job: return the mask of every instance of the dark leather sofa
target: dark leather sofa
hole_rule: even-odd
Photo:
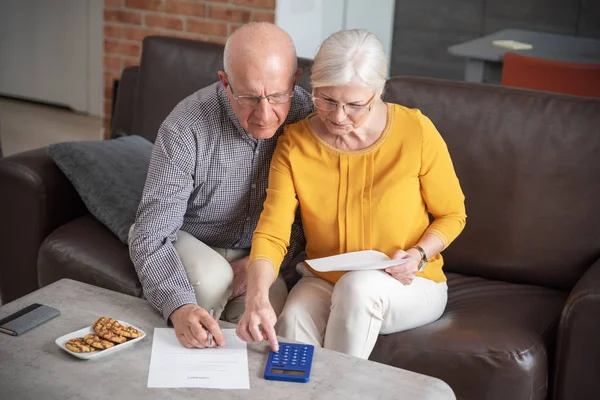
[[[419,108],[432,119],[448,144],[466,198],[468,219],[465,231],[444,253],[449,284],[449,303],[446,311],[439,321],[410,331],[380,337],[370,359],[441,378],[451,386],[459,399],[558,399],[596,399],[600,392],[600,171],[600,101],[507,88],[412,77],[397,77],[390,79],[385,100]],[[89,214],[71,184],[46,155],[44,148],[0,159],[0,243],[1,249],[0,284],[4,303],[61,278],[70,278],[136,296],[143,294],[125,245]],[[153,140],[159,125],[176,103],[188,94],[215,81],[221,64],[222,46],[153,36],[144,40],[141,66],[125,69],[120,85],[111,135],[137,134]],[[308,73],[300,83],[308,88]],[[310,66],[310,60],[301,60],[301,66]]]

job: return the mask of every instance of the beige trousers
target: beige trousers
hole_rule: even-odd
[[[371,353],[379,334],[389,334],[414,328],[433,322],[441,316],[447,303],[447,284],[435,282],[424,278],[416,277],[410,285],[404,285],[382,270],[356,271],[346,273],[335,285],[312,275],[301,262],[296,269],[303,276],[291,291],[276,325],[278,335],[294,340],[334,350],[362,358],[367,359]]]
[[[179,231],[177,235],[177,239],[173,244],[181,260],[190,283],[194,289],[197,303],[201,307],[207,310],[215,309],[215,318],[234,323],[238,323],[245,309],[245,295],[240,296],[230,299],[234,274],[229,262],[249,255],[249,250],[233,249],[225,249],[208,246],[187,232]],[[269,296],[271,303],[277,315],[280,314],[287,297],[288,291],[285,283],[281,276],[271,285]],[[134,225],[129,230],[129,242],[131,242]]]

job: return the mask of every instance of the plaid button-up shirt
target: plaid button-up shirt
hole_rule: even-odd
[[[188,232],[209,246],[234,249],[248,249],[265,200],[270,161],[283,127],[270,139],[256,140],[243,129],[233,111],[222,86],[218,82],[191,95],[178,104],[160,127],[154,146],[142,197],[136,217],[136,223],[130,249],[131,256],[147,299],[167,319],[174,310],[185,304],[196,303],[195,293],[188,280],[185,270],[173,245],[179,230]],[[310,94],[299,87],[295,87],[291,107],[284,125],[297,122],[314,110]],[[304,238],[298,217],[292,229],[288,253],[283,266],[304,249]]]

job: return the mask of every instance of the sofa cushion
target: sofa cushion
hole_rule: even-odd
[[[38,284],[42,287],[61,279],[68,278],[138,297],[142,296],[142,288],[128,253],[128,247],[120,242],[108,229],[90,214],[86,214],[82,217],[77,218],[57,229],[45,239],[40,248],[38,260]]]
[[[370,358],[376,361],[439,378],[450,385],[459,399],[532,399],[546,399],[548,390],[548,374],[551,369],[547,349],[552,349],[557,325],[567,294],[563,292],[535,286],[508,283],[448,273],[449,299],[445,313],[438,321],[419,328],[380,337]]]
[[[153,145],[147,140],[138,136],[127,136],[116,139],[92,141],[68,142],[53,144],[48,147],[48,154],[71,182],[82,199],[90,213],[111,230],[123,243],[127,243],[127,237],[129,228],[134,221],[138,205],[141,198]]]

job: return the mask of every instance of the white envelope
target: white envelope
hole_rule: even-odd
[[[313,269],[320,272],[343,271],[368,270],[373,270],[384,269],[391,266],[404,264],[413,258],[408,258],[400,260],[392,260],[385,254],[381,252],[373,250],[366,250],[364,251],[352,252],[339,255],[309,260],[304,261]]]

